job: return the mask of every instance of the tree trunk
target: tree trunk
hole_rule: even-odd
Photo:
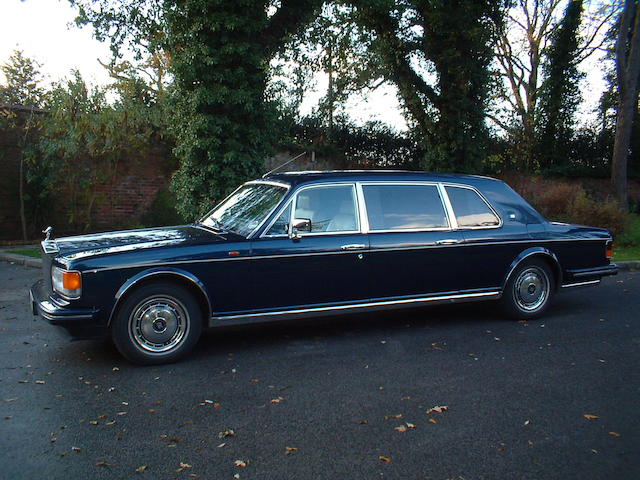
[[[640,16],[637,11],[638,4],[637,0],[626,0],[620,23],[620,28],[616,48],[616,64],[619,96],[612,164],[612,183],[616,197],[623,210],[628,211],[627,173],[627,164],[629,155],[634,116],[637,105],[640,68]]]
[[[19,186],[20,208],[20,213],[22,232],[23,240],[27,241],[26,218],[25,213],[24,190],[24,152],[21,152],[20,164],[19,171]]]

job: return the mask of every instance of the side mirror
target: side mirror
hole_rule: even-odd
[[[294,239],[300,239],[301,237],[300,232],[307,232],[305,233],[311,232],[312,227],[310,219],[293,219],[292,226],[291,230],[289,234],[289,238]]]

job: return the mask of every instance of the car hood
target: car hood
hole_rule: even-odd
[[[195,224],[193,225],[186,225],[112,232],[57,238],[55,242],[58,252],[58,258],[66,260],[73,260],[106,254],[129,252],[136,250],[166,247],[188,246],[209,243],[225,242],[231,238],[236,239],[237,235],[230,233],[218,233]]]

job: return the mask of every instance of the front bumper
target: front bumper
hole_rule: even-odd
[[[33,314],[41,317],[54,325],[63,326],[74,338],[92,338],[104,336],[107,328],[100,324],[100,312],[98,309],[74,308],[67,302],[57,301],[49,295],[45,288],[44,281],[40,280],[33,285],[30,291],[30,296]]]

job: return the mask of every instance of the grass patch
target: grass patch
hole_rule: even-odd
[[[6,252],[8,253],[27,256],[34,258],[41,258],[41,250],[38,248],[29,248],[25,249],[20,249],[10,250]]]
[[[640,260],[640,247],[620,247],[616,246],[614,250],[613,261],[621,261]]]

